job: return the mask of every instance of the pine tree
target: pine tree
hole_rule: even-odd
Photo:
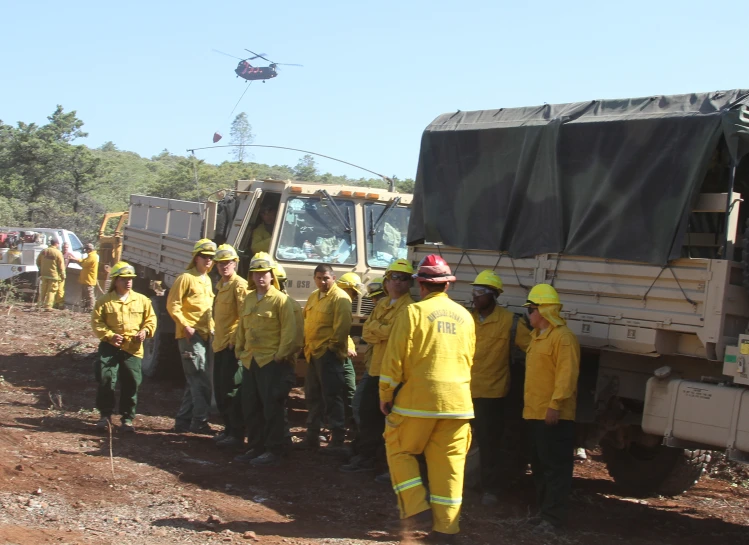
[[[243,147],[254,142],[254,136],[252,133],[252,128],[248,120],[246,112],[242,112],[236,116],[232,123],[230,132],[231,144],[237,146],[232,149],[232,153],[238,162],[244,162],[245,159],[249,159],[252,155]]]

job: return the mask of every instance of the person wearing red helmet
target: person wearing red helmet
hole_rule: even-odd
[[[430,255],[422,260],[414,277],[419,283],[422,301],[410,305],[395,319],[381,366],[379,386],[381,411],[387,415],[384,435],[392,484],[398,498],[402,531],[421,529],[431,522],[430,542],[450,542],[459,531],[458,522],[461,508],[465,461],[471,438],[470,420],[474,417],[470,383],[475,345],[475,322],[467,310],[447,297],[448,284],[456,280],[442,256]],[[429,496],[422,481],[416,456],[422,454],[426,457],[429,476]]]

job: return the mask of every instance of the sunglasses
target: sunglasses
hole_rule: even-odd
[[[401,281],[406,281],[411,280],[412,276],[406,273],[402,273],[394,272],[395,273],[390,273],[389,278],[390,280]]]
[[[538,307],[526,307],[527,309],[527,313],[529,316],[533,314],[534,312],[538,311]]]
[[[490,288],[480,287],[474,287],[472,291],[473,296],[481,296],[492,293],[492,291]]]
[[[200,257],[206,260],[213,260],[215,256],[206,254],[200,253],[196,255],[198,256],[196,257]]]

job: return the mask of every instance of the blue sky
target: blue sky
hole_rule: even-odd
[[[2,23],[0,34],[0,119],[7,124],[20,121],[43,123],[58,103],[77,112],[90,136],[83,142],[94,148],[109,140],[121,148],[149,157],[165,149],[184,155],[187,148],[209,146],[215,130],[229,137],[230,113],[246,84],[234,76],[235,60],[212,52],[213,48],[241,56],[244,48],[266,53],[274,61],[304,64],[304,68],[286,67],[275,80],[253,83],[236,112],[247,112],[258,143],[308,149],[403,178],[415,176],[421,133],[430,121],[445,111],[485,109],[610,98],[716,90],[749,86],[743,52],[749,2],[736,2],[729,8],[691,0],[653,2],[449,1],[310,2],[198,1],[65,2],[0,0]],[[254,161],[295,165],[299,153],[254,149]],[[368,174],[319,158],[319,170],[359,177]],[[230,158],[226,149],[197,152],[199,157],[214,164]]]

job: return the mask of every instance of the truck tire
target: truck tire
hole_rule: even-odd
[[[157,329],[154,337],[148,337],[144,343],[144,353],[142,361],[142,373],[149,378],[160,378],[166,376],[177,367],[179,360],[179,353],[177,343],[175,338],[173,322],[166,311],[165,304],[165,297],[153,296],[151,300],[157,319]]]
[[[644,497],[657,495],[670,496],[680,495],[694,485],[700,478],[710,460],[710,451],[672,448],[661,445],[654,447],[645,447],[634,442],[624,449],[620,449],[611,443],[603,440],[601,447],[604,461],[610,475],[623,493],[637,497]]]

